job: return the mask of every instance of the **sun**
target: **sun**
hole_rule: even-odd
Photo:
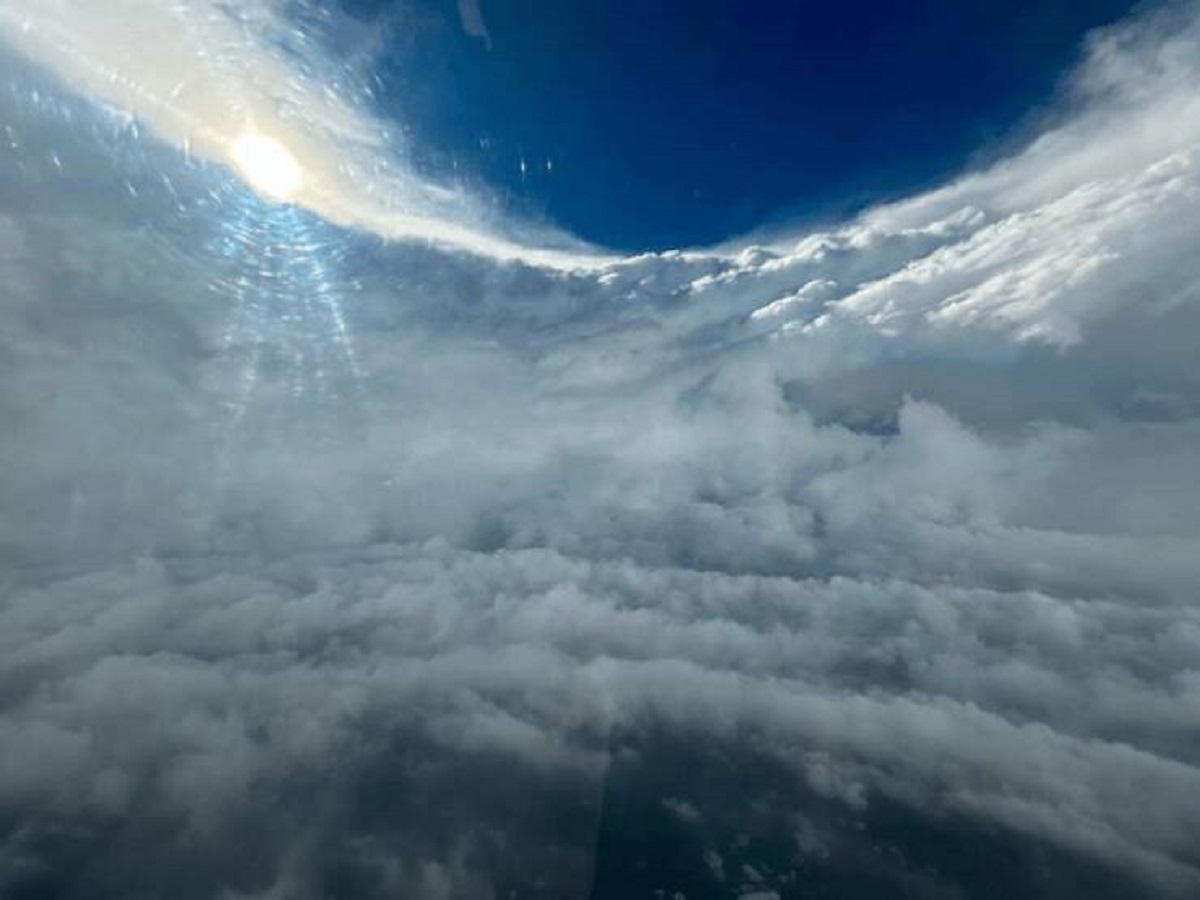
[[[246,132],[234,140],[231,147],[232,158],[238,170],[251,186],[267,199],[279,202],[286,202],[294,197],[304,184],[303,170],[294,155],[277,139],[255,132]]]

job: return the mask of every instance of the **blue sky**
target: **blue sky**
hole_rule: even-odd
[[[588,240],[622,249],[656,249],[716,242],[765,225],[832,218],[936,182],[1018,139],[1078,59],[1085,32],[1129,13],[1131,0],[1028,0],[1018,3],[858,2],[836,3],[651,0],[633,5],[602,0],[547,3],[534,0],[482,0],[477,7],[488,37],[466,33],[457,0],[345,0],[345,10],[364,21],[389,25],[377,67],[383,108],[405,124],[420,160],[434,172],[492,186],[506,206],[552,221]]]

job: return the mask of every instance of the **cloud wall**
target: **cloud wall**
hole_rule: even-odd
[[[0,591],[0,884],[11,897],[504,897],[512,890],[582,896],[602,881],[610,830],[635,831],[618,800],[623,783],[639,784],[705,879],[694,896],[799,896],[814,883],[850,891],[867,872],[890,897],[988,896],[979,878],[955,867],[954,839],[1007,861],[998,888],[1029,896],[1192,896],[1200,886],[1200,605],[1200,386],[1193,363],[1200,322],[1200,13],[1182,3],[1100,34],[1042,136],[986,168],[838,227],[709,250],[581,261],[522,245],[397,239],[383,202],[359,218],[318,202],[270,207],[218,162],[241,118],[306,130],[294,145],[316,172],[339,171],[316,157],[348,146],[348,159],[389,158],[386,136],[368,111],[323,95],[324,73],[279,45],[253,43],[228,8],[138,4],[132,32],[95,5],[0,5],[10,47],[0,163],[0,416]],[[380,200],[346,168],[347,205]],[[434,216],[449,229],[472,201],[453,197]],[[134,110],[147,129],[113,119],[109,106]],[[212,82],[209,49],[232,74]],[[787,849],[757,840],[768,822]]]

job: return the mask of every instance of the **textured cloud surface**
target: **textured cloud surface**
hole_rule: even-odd
[[[0,3],[9,37],[0,157],[0,591],[0,894],[6,897],[638,897],[1191,897],[1200,891],[1200,386],[1195,365],[1200,306],[1200,13],[1182,4],[1098,35],[1044,135],[983,171],[826,231],[736,247],[547,266],[509,240],[450,246],[471,203],[449,198],[435,244],[308,206],[266,206],[211,154],[186,154],[168,112],[129,120],[104,105],[119,102],[43,38],[57,15],[90,9],[81,38],[109,47],[99,8],[57,0],[28,14],[43,36],[23,45],[17,5]],[[244,61],[272,85],[288,83],[289,54]],[[218,4],[194,23],[219,41],[232,21]],[[146,88],[139,68],[112,49],[128,84]]]

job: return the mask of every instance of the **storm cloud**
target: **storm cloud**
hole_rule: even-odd
[[[455,243],[471,204],[438,205],[448,229],[418,241],[310,206],[266,206],[217,159],[185,153],[180,135],[92,103],[93,83],[41,52],[6,57],[0,184],[0,551],[0,891],[13,898],[634,896],[615,868],[636,829],[657,829],[653,887],[669,896],[794,897],[816,884],[841,896],[991,897],[962,860],[962,845],[1004,867],[994,896],[1192,896],[1200,887],[1200,382],[1194,363],[1200,323],[1200,12],[1179,3],[1096,35],[1039,137],[945,186],[828,229],[718,248],[620,258],[523,254],[519,238]],[[671,870],[669,854],[685,854],[700,874]]]

